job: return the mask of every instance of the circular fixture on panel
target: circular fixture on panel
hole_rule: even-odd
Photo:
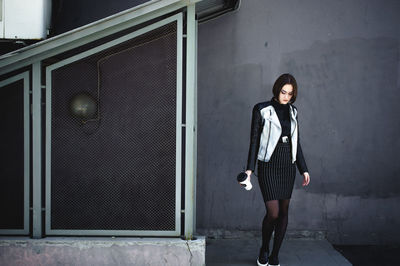
[[[79,93],[72,98],[70,102],[70,111],[73,116],[81,119],[86,120],[94,118],[97,112],[97,102],[92,96],[87,93]]]

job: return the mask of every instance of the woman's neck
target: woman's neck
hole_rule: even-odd
[[[277,106],[284,107],[289,105],[287,104],[283,104],[278,101],[280,100],[277,100],[274,96],[272,102],[273,100],[273,104],[274,102]]]

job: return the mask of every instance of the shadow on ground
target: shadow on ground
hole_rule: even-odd
[[[373,266],[377,265],[382,266],[395,266],[400,265],[400,245],[383,246],[373,245],[333,245],[333,247],[345,257],[349,261],[356,266]]]

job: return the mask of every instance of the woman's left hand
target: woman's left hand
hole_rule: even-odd
[[[306,186],[309,184],[310,180],[310,176],[308,172],[304,172],[303,175],[304,177],[303,184],[301,185]]]

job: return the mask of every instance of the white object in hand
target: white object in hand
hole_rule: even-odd
[[[252,184],[251,184],[249,176],[244,180],[245,181],[239,182],[239,183],[244,186],[245,189],[247,190],[251,190],[252,188]]]

